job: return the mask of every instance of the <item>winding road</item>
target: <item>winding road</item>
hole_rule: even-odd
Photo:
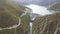
[[[19,17],[19,23],[17,25],[13,25],[12,27],[0,28],[0,30],[10,29],[15,28],[16,28],[20,25],[20,21],[21,21]]]

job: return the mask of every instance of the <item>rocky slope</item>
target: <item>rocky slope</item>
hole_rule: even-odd
[[[36,34],[57,34],[60,26],[59,25],[60,21],[60,17],[59,19],[60,15],[59,17],[60,13],[56,13],[56,14],[49,15],[37,17],[36,18],[34,21],[33,26],[33,34],[35,33]],[[58,28],[58,26],[59,26],[59,27]]]

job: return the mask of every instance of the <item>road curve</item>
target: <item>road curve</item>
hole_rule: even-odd
[[[17,25],[13,25],[12,27],[0,28],[0,30],[10,29],[15,28],[16,28],[20,25],[20,21],[21,21],[19,17],[19,23]]]

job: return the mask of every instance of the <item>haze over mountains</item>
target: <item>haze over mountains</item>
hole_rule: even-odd
[[[56,2],[60,2],[60,0],[13,0],[20,3],[21,3],[25,5],[31,4],[35,4],[45,6],[47,6],[52,3]]]

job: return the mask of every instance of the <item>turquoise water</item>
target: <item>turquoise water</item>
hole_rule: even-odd
[[[32,34],[32,25],[33,25],[31,21],[30,23],[30,34]]]

